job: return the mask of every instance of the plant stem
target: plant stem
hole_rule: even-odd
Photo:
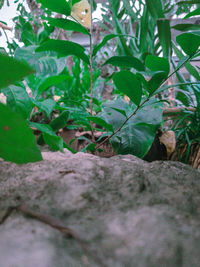
[[[93,34],[93,26],[92,19],[93,5],[92,0],[90,0],[90,6],[91,10],[90,17],[91,22],[90,33],[90,63],[89,67],[90,73],[90,87],[91,91],[90,100],[90,115],[93,116],[93,38],[92,40]],[[90,120],[91,128],[92,142],[95,142],[94,134],[93,129],[93,122],[91,121]]]
[[[129,119],[133,117],[136,113],[145,103],[149,101],[152,96],[154,92],[152,94],[148,94],[150,95],[143,101],[141,103],[134,111],[124,122],[113,134],[109,136],[103,141],[98,145],[96,146],[95,150],[102,146],[102,145],[108,141],[117,133],[118,133],[129,120]],[[173,75],[186,63],[195,55],[191,56],[190,56],[177,68],[165,79],[164,80],[161,84],[158,89]]]

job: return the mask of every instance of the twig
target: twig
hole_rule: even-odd
[[[12,29],[13,28],[9,27],[3,23],[0,22],[0,26],[2,29],[12,31]]]
[[[90,100],[90,115],[93,116],[93,38],[93,24],[92,19],[93,5],[92,0],[90,0],[90,18],[91,22],[90,33],[90,54],[89,52],[90,58],[90,63],[89,67],[90,73],[90,87],[91,91]],[[90,121],[91,126],[92,142],[95,142],[95,139],[93,129],[93,123],[94,122]]]
[[[66,227],[63,223],[56,219],[50,216],[45,215],[34,211],[24,204],[19,204],[21,205],[9,207],[0,221],[0,224],[3,224],[10,215],[11,215],[14,210],[22,212],[25,215],[33,218],[50,226],[55,229],[59,231],[63,234],[65,238],[72,238],[78,242],[83,251],[89,255],[99,264],[103,267],[104,265],[99,257],[91,251],[85,241],[84,241],[79,237],[77,233],[68,227]]]

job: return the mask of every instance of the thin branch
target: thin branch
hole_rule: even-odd
[[[90,33],[90,63],[89,67],[90,73],[90,87],[91,91],[90,100],[90,115],[93,116],[93,23],[92,19],[93,5],[92,0],[90,0],[90,9],[91,7],[90,14],[90,18],[91,22]],[[93,123],[92,121],[90,122],[91,126],[92,142],[95,142],[94,134],[93,129]]]

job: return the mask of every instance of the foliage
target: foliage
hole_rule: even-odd
[[[178,89],[176,97],[183,105],[191,104],[189,93],[191,89],[196,99],[193,104],[196,108],[195,116],[189,116],[182,122],[197,120],[199,115],[199,100],[197,87],[192,87],[192,81],[186,81],[179,71],[184,65],[195,81],[199,82],[199,75],[197,69],[188,62],[199,54],[200,37],[198,29],[191,25],[183,26],[184,24],[175,25],[173,28],[182,32],[176,39],[179,48],[171,39],[170,17],[180,11],[181,2],[172,4],[168,1],[157,0],[151,1],[138,1],[138,6],[134,5],[134,1],[124,1],[122,6],[119,0],[109,0],[109,4],[103,5],[103,11],[109,16],[103,15],[105,23],[99,24],[111,33],[104,37],[100,43],[93,45],[92,28],[90,31],[70,16],[73,5],[80,1],[48,1],[38,0],[44,9],[42,21],[35,26],[29,15],[23,17],[22,15],[17,18],[21,32],[20,40],[24,43],[23,47],[12,46],[12,52],[16,59],[1,55],[0,63],[6,65],[5,74],[0,79],[0,84],[7,101],[8,114],[15,113],[27,121],[30,127],[38,129],[41,133],[37,141],[40,145],[46,143],[54,150],[62,150],[66,148],[74,153],[76,152],[57,135],[58,131],[65,127],[73,129],[81,128],[93,132],[97,130],[104,133],[96,144],[93,136],[90,144],[84,149],[93,152],[105,142],[109,140],[116,153],[125,154],[130,153],[142,158],[146,155],[152,144],[155,136],[163,121],[162,112],[163,99],[162,92],[169,88],[165,83],[175,73],[179,83],[175,85]],[[88,36],[90,40],[90,51],[86,50],[83,46],[72,41],[59,39],[59,34],[55,37],[54,33],[56,29],[68,32],[77,31]],[[115,97],[110,101],[103,101],[98,89],[99,83],[108,81],[112,78],[112,85],[115,89]],[[199,139],[198,134],[194,136],[194,122],[184,125],[184,136],[190,140]],[[103,81],[100,77],[100,69],[104,66],[110,66],[112,74]],[[115,53],[110,55],[106,52],[102,54],[109,42],[114,41]],[[8,147],[3,158],[17,162],[15,158],[7,157],[6,153],[10,156],[13,152]],[[73,62],[70,70],[66,65],[66,60],[68,56],[73,56]],[[26,158],[27,161],[39,160],[41,156],[34,152],[35,158]],[[198,5],[196,10],[189,12],[186,18],[199,13]],[[172,52],[176,54],[179,59],[178,65],[172,57]],[[69,125],[68,119],[73,120],[73,125]],[[13,67],[9,73],[8,69],[11,63]],[[136,26],[135,33],[132,26],[134,22]],[[179,131],[179,127],[175,123],[174,128]],[[129,98],[128,102],[124,101],[124,96]],[[178,137],[183,136],[182,132],[178,133]],[[55,16],[53,12],[58,13],[60,17]],[[33,67],[36,73],[31,74]],[[20,58],[20,62],[15,60]],[[170,64],[172,70],[170,74]],[[106,137],[103,142],[102,137]],[[23,82],[20,81],[25,77]]]

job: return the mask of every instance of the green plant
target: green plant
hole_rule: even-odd
[[[93,45],[92,28],[90,32],[77,21],[69,19],[73,5],[79,1],[49,0],[51,1],[38,0],[47,11],[44,24],[44,29],[50,29],[44,38],[38,38],[38,33],[32,32],[30,24],[22,30],[25,47],[15,49],[15,57],[27,62],[36,69],[36,74],[25,77],[25,83],[19,82],[4,90],[8,100],[7,105],[13,110],[18,112],[28,121],[29,125],[41,131],[41,135],[38,139],[39,144],[47,143],[53,150],[61,150],[65,147],[75,153],[56,133],[60,129],[68,125],[69,116],[74,122],[73,128],[81,127],[92,132],[92,141],[85,149],[93,152],[101,147],[106,141],[110,141],[115,151],[122,154],[130,153],[142,157],[147,153],[162,122],[162,100],[155,96],[166,89],[166,81],[175,74],[179,74],[180,69],[198,54],[198,49],[200,42],[200,36],[196,33],[187,32],[177,36],[177,42],[186,55],[180,56],[180,61],[170,73],[171,54],[172,46],[170,39],[171,33],[169,26],[169,19],[165,18],[162,1],[157,0],[159,9],[156,11],[149,0],[142,14],[138,13],[136,19],[141,28],[150,20],[154,25],[151,30],[146,29],[146,35],[136,32],[136,36],[130,36],[121,30],[119,18],[113,18],[116,24],[117,31],[105,37],[99,44]],[[98,83],[99,72],[98,66],[95,62],[99,51],[112,39],[117,37],[119,41],[117,45],[119,55],[105,59],[102,66],[112,65],[116,68],[111,76],[118,95],[113,101],[103,103],[96,93],[95,87]],[[84,47],[68,40],[60,40],[52,38],[52,30],[54,26],[69,31],[78,31],[88,36],[90,40],[90,50],[86,51]],[[146,46],[143,39],[144,35],[149,41],[156,27],[158,31],[158,46],[152,50],[156,40],[155,38]],[[71,73],[66,66],[66,58],[70,55],[74,56],[74,61]],[[94,130],[104,132],[97,145],[94,139]],[[112,2],[114,14],[118,16],[117,8],[118,2]],[[63,14],[64,18],[56,18],[52,12]],[[129,96],[130,102],[126,103],[120,96]],[[42,120],[36,120],[38,112],[43,112]],[[180,86],[188,86],[193,83],[182,81]],[[163,57],[160,56],[159,48],[162,48]],[[55,109],[57,114],[55,119],[52,114]],[[58,101],[54,100],[55,95],[59,97]],[[26,92],[30,89],[32,97]],[[144,1],[139,2],[144,8]],[[166,26],[167,30],[160,34]],[[107,138],[102,141],[103,136]],[[122,12],[121,16],[126,14]],[[129,41],[127,45],[127,37]]]

